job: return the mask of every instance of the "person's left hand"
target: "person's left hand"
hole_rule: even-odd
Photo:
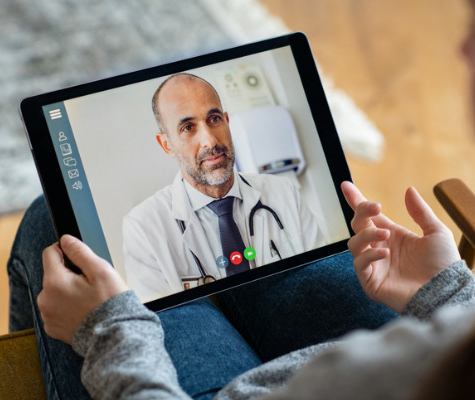
[[[388,306],[399,313],[418,290],[435,275],[460,259],[458,251],[451,232],[435,215],[429,206],[412,186],[407,190],[405,199],[407,211],[422,230],[423,235],[420,236],[393,222],[382,213],[380,204],[366,200],[354,184],[345,181],[342,185],[343,192],[348,203],[355,212],[352,222],[352,227],[356,234],[348,242],[349,250],[355,258],[354,265],[358,278],[366,294],[373,300]]]
[[[58,243],[46,248],[43,253],[43,266],[44,270],[43,289],[36,300],[40,311],[46,333],[52,337],[71,344],[76,329],[89,313],[107,300],[122,292],[128,290],[127,286],[120,276],[108,262],[95,254],[89,247],[79,240],[69,235],[61,237],[61,249]],[[64,263],[63,252],[75,266],[82,270],[82,274],[76,274],[66,267]]]

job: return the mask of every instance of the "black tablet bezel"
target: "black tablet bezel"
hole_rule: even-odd
[[[57,238],[69,233],[81,239],[79,230],[48,129],[46,120],[42,110],[43,106],[94,93],[107,90],[220,62],[290,45],[308,102],[331,174],[333,182],[350,234],[352,234],[350,223],[353,213],[344,199],[340,186],[342,181],[351,180],[351,176],[307,38],[303,33],[298,32],[286,35],[159,66],[26,98],[20,103],[20,111],[31,149],[43,188]],[[236,275],[185,291],[144,304],[154,311],[162,310],[222,291],[274,274],[304,265],[347,249],[347,239]]]

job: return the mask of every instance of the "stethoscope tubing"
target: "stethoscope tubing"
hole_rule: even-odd
[[[275,211],[270,207],[262,204],[263,203],[259,200],[258,202],[252,209],[249,216],[249,228],[250,236],[253,237],[254,235],[254,226],[253,222],[254,218],[254,214],[260,209],[264,209],[271,213],[272,214],[274,219],[278,225],[281,230],[284,230],[284,227],[280,219]]]

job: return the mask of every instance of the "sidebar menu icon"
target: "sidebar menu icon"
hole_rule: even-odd
[[[49,111],[50,118],[53,119],[51,120],[62,118],[61,110],[59,109],[60,108]]]

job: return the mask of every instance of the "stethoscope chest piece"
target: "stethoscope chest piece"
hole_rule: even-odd
[[[211,283],[215,281],[217,279],[210,275],[206,275],[201,277],[200,277],[197,282],[198,286],[201,286],[205,284]]]

